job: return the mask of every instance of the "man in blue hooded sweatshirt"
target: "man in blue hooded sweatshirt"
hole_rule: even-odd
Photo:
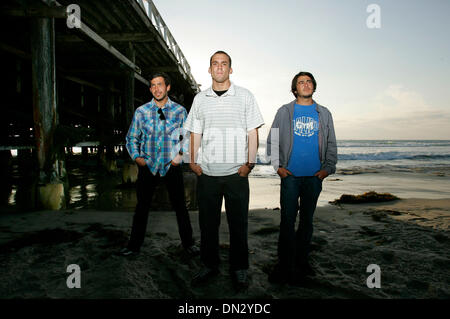
[[[278,263],[274,270],[269,276],[269,282],[298,284],[303,282],[304,276],[314,276],[314,271],[309,264],[308,257],[313,230],[313,216],[322,187],[322,180],[335,172],[337,160],[337,147],[332,116],[328,109],[316,103],[311,97],[318,86],[312,74],[308,72],[300,72],[292,79],[291,91],[297,99],[283,106],[277,112],[267,142],[267,153],[271,158],[271,162],[281,179],[280,198],[281,211],[280,230],[278,245]],[[296,216],[299,212],[299,226],[295,232]]]

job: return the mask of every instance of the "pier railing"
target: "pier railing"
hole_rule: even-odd
[[[176,41],[172,35],[169,29],[165,23],[159,12],[155,6],[152,0],[136,0],[141,7],[144,11],[151,22],[164,40],[166,44],[177,60],[178,64],[184,72],[184,73],[189,79],[195,90],[200,91],[199,86],[196,82],[191,72],[190,66],[188,62]]]

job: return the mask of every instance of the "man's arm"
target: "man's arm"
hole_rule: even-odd
[[[279,166],[279,149],[280,145],[279,136],[280,119],[279,121],[280,108],[276,114],[270,130],[269,134],[267,138],[266,149],[266,154],[270,159],[271,164],[274,168],[274,169],[281,178],[285,178],[289,175],[292,175],[292,173],[284,167]],[[276,135],[273,142],[277,145],[272,145],[272,134]],[[271,151],[273,146],[274,152]]]
[[[239,168],[238,173],[239,175],[244,177],[248,176],[251,171],[253,168],[256,162],[256,158],[257,152],[259,145],[259,141],[258,128],[255,128],[248,132],[248,159],[247,163],[246,163]]]
[[[135,112],[128,132],[126,138],[126,147],[128,151],[131,158],[140,166],[145,166],[146,164],[145,159],[140,156],[141,130],[140,129],[141,123],[138,112]]]
[[[259,146],[259,142],[258,129],[264,124],[264,120],[260,111],[258,105],[254,96],[250,91],[246,96],[245,105],[244,107],[245,125],[247,131],[248,141],[247,145],[248,151],[247,158],[247,162],[238,169],[238,174],[241,176],[246,177],[254,167],[256,163],[257,151]]]
[[[314,175],[322,180],[331,174],[335,173],[337,160],[337,145],[333,121],[331,113],[329,115],[329,120],[327,124],[328,128],[328,137],[327,141],[325,159],[325,163],[322,169]]]
[[[256,162],[257,151],[259,147],[259,141],[258,128],[251,130],[248,134],[248,162],[251,164],[255,164]]]
[[[190,139],[190,167],[193,172],[198,176],[202,175],[202,170],[200,166],[196,163],[198,154],[198,151],[200,147],[202,138],[202,134],[195,133],[191,132]]]
[[[184,153],[187,152],[189,145],[189,140],[188,136],[189,132],[186,131],[183,127],[185,121],[187,117],[187,113],[185,109],[183,107],[183,110],[180,115],[179,121],[180,121],[179,129],[175,132],[181,133],[178,135],[179,141],[176,146],[175,153],[172,157],[173,157],[171,161],[171,165],[178,166],[182,162]]]

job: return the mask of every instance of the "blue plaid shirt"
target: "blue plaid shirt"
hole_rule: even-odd
[[[158,111],[158,107],[153,98],[152,101],[143,105],[136,109],[135,113],[126,138],[126,147],[133,161],[138,157],[144,158],[149,168],[153,175],[159,172],[160,176],[164,176],[170,168],[170,163],[180,151],[186,152],[188,144],[186,131],[182,128],[187,116],[186,108],[168,99],[167,103],[161,109],[165,116],[166,120],[161,120]],[[183,136],[182,140],[180,136]]]

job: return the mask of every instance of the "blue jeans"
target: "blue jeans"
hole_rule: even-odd
[[[279,234],[278,249],[279,265],[286,272],[290,273],[298,266],[307,261],[313,230],[313,216],[320,193],[322,189],[322,180],[315,176],[307,177],[297,177],[289,175],[281,180],[281,192],[280,196],[281,212],[280,232]],[[299,212],[299,223],[297,231],[295,231],[295,225],[298,212]]]

